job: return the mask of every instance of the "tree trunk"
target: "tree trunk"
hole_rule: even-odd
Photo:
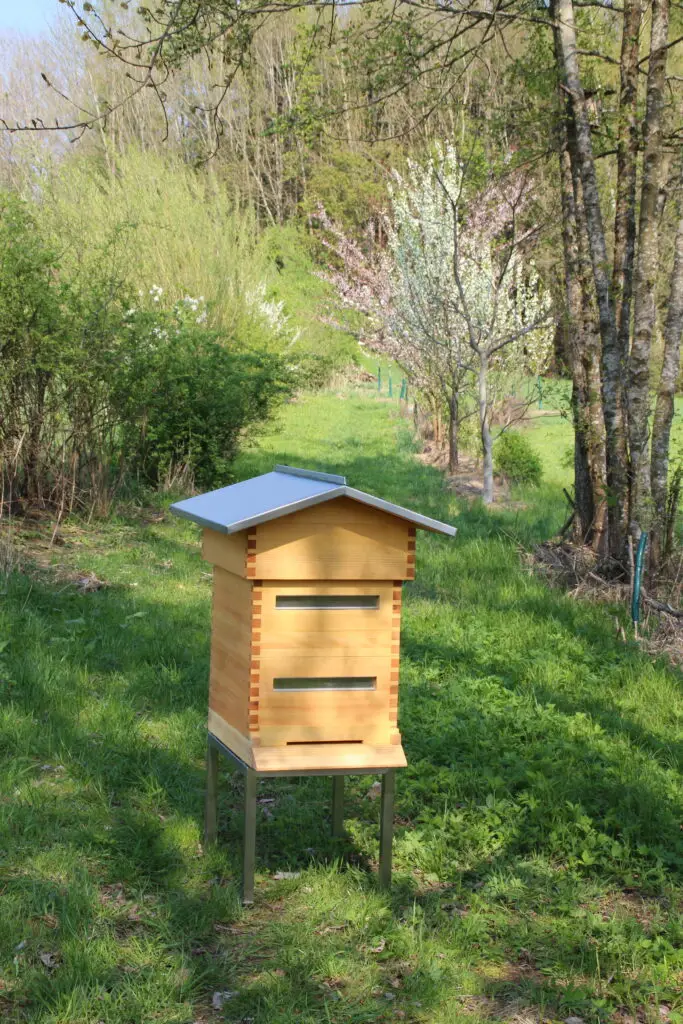
[[[683,331],[683,199],[679,199],[678,207],[679,213],[667,315],[664,330],[664,353],[652,430],[651,469],[651,481],[653,505],[653,519],[650,549],[651,564],[655,567],[660,564],[665,551],[665,536],[667,512],[669,454],[671,428],[674,415],[674,399],[679,370],[681,336]]]
[[[566,132],[562,131],[563,137],[559,154],[562,209],[566,315],[565,330],[565,351],[572,378],[572,396],[571,400],[574,428],[574,500],[575,504],[574,537],[579,541],[587,537],[592,527],[594,515],[593,491],[589,471],[588,448],[589,439],[585,426],[585,412],[587,405],[587,390],[581,355],[583,344],[583,318],[581,284],[579,277],[579,260],[577,231],[570,159],[566,144]]]
[[[458,445],[458,409],[459,407],[457,390],[453,389],[450,396],[449,403],[449,473],[453,474],[457,471],[459,458]]]
[[[583,202],[599,316],[600,333],[602,345],[602,398],[606,437],[606,470],[610,500],[608,510],[610,552],[619,560],[624,560],[627,507],[627,453],[623,412],[620,398],[621,388],[620,356],[615,314],[608,269],[609,263],[593,153],[590,126],[578,64],[577,43],[572,0],[556,0],[554,7],[562,61],[562,71],[571,101],[575,127],[577,160],[581,179]]]
[[[480,432],[482,448],[483,464],[483,500],[486,505],[491,504],[493,500],[493,442],[488,420],[489,416],[488,395],[488,356],[479,352],[478,391]]]
[[[572,170],[577,229],[582,308],[582,347],[578,354],[582,367],[585,390],[581,409],[583,430],[593,497],[593,519],[590,530],[582,537],[583,543],[589,543],[594,549],[604,551],[607,545],[607,519],[606,440],[601,391],[600,338],[587,230],[582,200],[582,189],[577,163],[574,158]],[[570,156],[575,153],[572,140],[570,147]]]
[[[606,513],[604,427],[600,402],[599,365],[599,342],[593,322],[592,282],[586,242],[585,221],[581,215],[581,198],[576,157],[573,118],[564,101],[565,117],[560,137],[559,154],[565,276],[566,324],[566,355],[572,378],[572,409],[574,428],[574,499],[575,503],[574,538],[577,543],[589,543],[597,548],[601,547],[604,534]],[[556,34],[556,48],[560,44]]]
[[[634,333],[629,362],[627,398],[631,476],[630,528],[635,540],[649,524],[651,515],[650,466],[648,455],[650,401],[650,356],[656,321],[656,291],[658,260],[658,208],[664,163],[663,144],[663,118],[666,83],[666,50],[669,20],[669,0],[653,0],[645,124],[643,169],[634,292]]]
[[[616,200],[614,231],[614,249],[612,283],[618,334],[621,371],[624,381],[629,355],[630,327],[636,231],[636,187],[638,150],[640,131],[637,108],[638,92],[640,31],[642,19],[642,0],[625,0],[624,9],[620,66],[620,85],[618,131]]]

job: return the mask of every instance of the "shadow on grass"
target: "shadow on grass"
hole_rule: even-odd
[[[407,593],[401,726],[411,765],[398,784],[397,885],[391,897],[390,950],[394,959],[418,955],[401,945],[406,904],[420,904],[428,930],[464,957],[489,945],[514,960],[524,945],[540,950],[514,979],[484,986],[495,998],[513,991],[532,1003],[580,1012],[585,993],[563,995],[535,973],[551,962],[559,976],[583,971],[596,985],[600,970],[590,935],[562,910],[552,924],[516,914],[506,921],[477,916],[465,902],[506,873],[519,880],[512,906],[577,908],[580,876],[600,886],[633,884],[654,892],[663,887],[662,865],[674,872],[681,868],[681,802],[669,773],[681,751],[679,741],[668,742],[664,761],[661,736],[630,716],[615,698],[627,675],[653,670],[648,660],[618,643],[604,613],[580,607],[536,582],[519,585],[514,536],[540,539],[563,518],[559,501],[534,511],[492,515],[475,505],[457,515],[458,539],[421,541],[422,575]],[[17,629],[1,668],[8,708],[0,740],[14,785],[27,775],[37,783],[32,798],[10,805],[6,843],[12,868],[3,892],[29,915],[55,913],[81,935],[97,928],[101,909],[91,890],[118,884],[153,897],[156,956],[176,954],[188,976],[176,988],[193,999],[210,987],[229,988],[235,972],[253,975],[244,994],[245,1012],[258,1008],[262,1020],[384,1020],[391,1013],[383,996],[334,1002],[333,967],[322,960],[340,944],[347,973],[364,972],[369,986],[389,984],[378,966],[368,966],[385,936],[355,921],[338,941],[334,929],[343,926],[343,890],[328,933],[310,934],[316,913],[300,898],[293,918],[268,909],[273,891],[265,881],[251,936],[222,942],[213,925],[236,919],[242,794],[240,775],[222,773],[220,845],[188,879],[188,863],[195,857],[203,804],[209,628],[209,587],[170,574],[157,600],[115,586],[90,595],[16,577],[8,595]],[[362,895],[380,899],[354,864],[368,865],[376,848],[377,807],[362,798],[367,781],[348,786],[348,818],[354,820],[352,842],[334,841],[329,833],[329,780],[264,780],[258,830],[258,869],[290,870],[345,859]],[[316,468],[346,473],[351,484],[444,519],[454,505],[437,471],[418,465],[407,455],[389,462],[358,456],[316,461]],[[417,982],[399,981],[428,1010],[438,1004],[447,978],[431,960]],[[66,971],[51,978],[35,975],[32,996],[52,1006],[65,999],[75,977]],[[149,534],[158,558],[186,557],[193,546],[161,526]],[[119,966],[92,967],[86,984],[112,992],[126,982]],[[72,854],[69,889],[53,881],[54,863],[33,859],[36,849],[59,860],[63,848]],[[530,635],[497,649],[496,637],[514,613]],[[146,923],[118,919],[115,902],[107,922],[124,943]],[[464,903],[462,916],[443,911],[443,886],[453,888]],[[559,869],[535,880],[528,863],[538,857]],[[249,456],[243,476],[271,468],[271,460]],[[257,967],[263,954],[285,970],[284,978]],[[607,670],[615,675],[601,696],[595,681]],[[662,680],[678,694],[679,677],[659,669]],[[67,770],[64,784],[51,769],[61,761]],[[482,566],[477,545],[494,544]]]

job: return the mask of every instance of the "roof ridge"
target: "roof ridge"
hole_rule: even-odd
[[[344,477],[300,468],[277,465],[271,472],[174,503],[170,508],[173,513],[189,519],[206,528],[229,534],[236,533],[319,504],[332,499],[346,497],[405,520],[414,526],[453,536],[457,533],[454,527],[348,486]]]
[[[346,477],[340,475],[327,473],[301,468],[282,465],[275,465],[274,472],[295,476],[346,486],[347,482]]]

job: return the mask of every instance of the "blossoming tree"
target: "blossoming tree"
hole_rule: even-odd
[[[464,172],[454,147],[444,147],[424,166],[411,162],[405,176],[395,175],[391,193],[393,218],[389,232],[392,287],[392,332],[399,349],[397,357],[409,369],[414,364],[440,388],[449,412],[451,469],[457,461],[457,434],[462,398],[475,392],[483,461],[483,497],[485,504],[493,500],[493,444],[492,415],[497,399],[516,390],[523,376],[543,371],[551,353],[550,297],[545,294],[533,263],[523,258],[516,217],[524,198],[524,184],[511,179],[507,186],[494,187],[465,206],[463,199]]]

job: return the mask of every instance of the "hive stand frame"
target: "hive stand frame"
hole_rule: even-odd
[[[259,777],[332,776],[332,835],[337,836],[343,835],[344,774],[382,775],[380,819],[380,842],[378,879],[380,888],[389,889],[391,885],[393,828],[395,785],[395,768],[287,770],[257,771],[249,766],[213,735],[209,733],[207,747],[207,773],[204,838],[206,847],[216,842],[218,817],[218,778],[219,754],[223,754],[236,767],[245,774],[244,827],[243,839],[242,900],[244,904],[254,903],[254,883],[256,848],[257,781]]]

